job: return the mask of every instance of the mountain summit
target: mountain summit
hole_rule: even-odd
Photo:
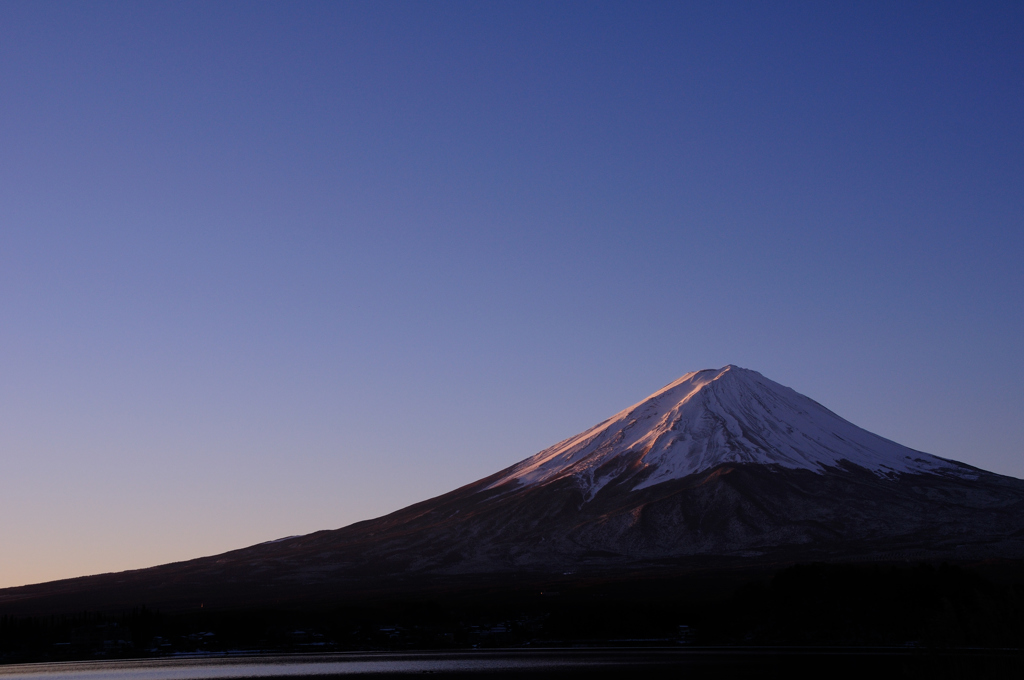
[[[520,583],[578,574],[621,580],[652,571],[671,577],[700,570],[772,568],[807,561],[880,562],[929,561],[974,562],[996,558],[1024,560],[1024,482],[910,449],[854,426],[815,401],[758,374],[732,365],[688,374],[601,423],[489,477],[382,517],[333,530],[277,540],[211,557],[135,571],[0,590],[0,611],[156,605],[169,609],[205,602],[208,606],[325,600],[367,593],[422,589],[427,584],[501,583],[512,576]]]
[[[529,487],[571,475],[589,499],[609,482],[624,477],[632,480],[635,490],[706,471],[723,464],[759,464],[823,472],[844,465],[853,465],[886,477],[902,473],[972,474],[966,466],[907,448],[853,425],[816,402],[753,371],[732,365],[716,370],[704,370],[686,374],[645,399],[580,434],[559,443],[522,462],[487,488],[495,488],[514,483]]]

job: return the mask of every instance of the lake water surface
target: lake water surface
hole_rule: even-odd
[[[566,649],[396,653],[361,653],[306,655],[192,657],[137,660],[48,663],[0,666],[0,680],[201,680],[221,678],[303,678],[404,677],[421,676],[469,678],[476,677],[684,678],[781,677],[962,677],[1024,677],[1021,652],[966,650],[951,652],[919,652],[901,649],[773,649],[767,648],[635,649]]]
[[[440,674],[467,674],[509,671],[538,671],[585,667],[610,662],[606,659],[587,659],[572,655],[549,654],[527,655],[471,653],[449,654],[344,654],[336,655],[151,659],[143,660],[71,662],[0,667],[0,679],[7,680],[94,680],[117,678],[147,680],[195,680],[219,678],[261,678],[323,676]]]

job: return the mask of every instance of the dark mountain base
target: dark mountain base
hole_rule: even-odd
[[[151,568],[0,590],[0,614],[126,610],[143,604],[167,612],[211,608],[290,608],[349,602],[358,597],[426,596],[470,588],[531,590],[564,580],[580,583],[682,579],[699,590],[705,578],[727,577],[740,582],[798,563],[937,563],[971,564],[1024,558],[1024,482],[979,472],[977,479],[910,474],[891,481],[857,468],[837,469],[825,474],[763,466],[723,465],[709,471],[628,493],[610,484],[588,502],[571,479],[509,494],[486,490],[487,479],[374,520],[209,557]]]
[[[799,565],[771,574],[725,572],[692,574],[686,577],[638,574],[629,579],[567,578],[501,586],[495,583],[436,584],[432,590],[415,595],[353,594],[345,601],[300,607],[212,609],[166,612],[140,607],[129,611],[0,617],[0,659],[7,663],[77,659],[149,657],[196,651],[321,652],[329,651],[592,646],[648,646],[690,648],[697,646],[866,646],[937,651],[970,648],[1024,649],[1024,563],[1001,563],[968,568],[955,566]]]

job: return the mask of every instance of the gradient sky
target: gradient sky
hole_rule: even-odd
[[[592,425],[690,371],[736,363],[803,392],[860,426],[914,448],[1024,478],[1024,7],[1022,3],[527,3],[0,3],[0,586],[145,566],[204,555],[374,517],[476,480]]]

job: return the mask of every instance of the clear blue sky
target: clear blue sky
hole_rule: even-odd
[[[1022,3],[517,3],[0,3],[0,542],[0,586],[180,560],[376,516],[492,473],[599,421],[688,371],[736,363],[799,390],[859,425],[912,447],[1020,478],[1024,475],[1024,11]]]

